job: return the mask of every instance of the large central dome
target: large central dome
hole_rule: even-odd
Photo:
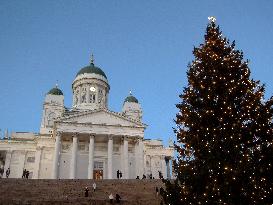
[[[94,59],[92,54],[90,65],[82,68],[77,74],[72,84],[73,96],[73,107],[79,109],[84,109],[89,110],[101,108],[108,108],[108,95],[110,87],[108,83],[107,77],[101,68],[98,67],[94,65]]]
[[[97,74],[103,76],[107,79],[107,77],[104,72],[103,72],[101,68],[95,66],[93,62],[91,62],[90,65],[83,68],[77,73],[77,77],[78,76],[82,74],[88,73],[92,73]]]

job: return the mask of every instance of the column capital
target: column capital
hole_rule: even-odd
[[[56,134],[56,136],[61,136],[63,132],[61,131],[57,131]]]
[[[26,150],[22,150],[18,151],[20,152],[25,155],[26,155],[28,151]]]
[[[37,151],[41,150],[46,146],[37,146],[36,149]]]
[[[123,135],[123,139],[124,141],[128,141],[129,140],[129,136],[127,135]]]
[[[95,134],[92,133],[90,134],[89,135],[90,138],[95,138]]]
[[[79,133],[77,132],[72,134],[72,138],[77,138],[79,135]]]
[[[11,149],[9,149],[5,151],[9,154],[12,154],[13,150]]]

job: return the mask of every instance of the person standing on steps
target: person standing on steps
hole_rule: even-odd
[[[30,172],[27,170],[26,169],[25,177],[28,179]]]
[[[117,171],[117,179],[119,179],[120,175],[120,171],[118,169]]]
[[[6,171],[6,178],[9,178],[10,173],[10,169],[9,167]]]
[[[88,193],[89,191],[88,187],[85,187],[85,197],[88,197]]]
[[[23,171],[22,178],[26,178],[26,169],[23,169]]]
[[[0,178],[2,178],[3,177],[4,169],[2,166],[0,169]]]
[[[118,194],[116,194],[116,203],[120,203],[121,199],[120,195]]]
[[[159,194],[159,190],[157,186],[156,188],[156,194],[158,197]]]
[[[96,183],[94,181],[93,186],[93,190],[95,193],[96,189]]]
[[[109,196],[110,204],[113,204],[113,200],[114,198],[112,193],[111,192]]]

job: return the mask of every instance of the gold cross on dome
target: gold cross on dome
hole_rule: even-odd
[[[90,64],[94,64],[94,57],[93,52],[91,55]]]

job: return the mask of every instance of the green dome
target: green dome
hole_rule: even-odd
[[[125,98],[124,103],[127,102],[139,103],[138,102],[138,101],[134,96],[130,94],[129,96]]]
[[[88,73],[93,73],[103,76],[107,79],[107,78],[105,74],[100,68],[95,66],[94,63],[91,63],[90,65],[83,68],[77,73],[77,76],[81,74]]]
[[[63,92],[57,87],[53,88],[46,94],[57,95],[63,95]]]

